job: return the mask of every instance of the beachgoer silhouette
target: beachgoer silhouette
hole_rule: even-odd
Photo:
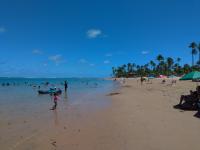
[[[67,92],[68,84],[66,80],[64,84],[65,90],[65,92]]]
[[[141,80],[141,86],[143,83],[144,79],[141,75],[140,82]]]
[[[162,81],[162,84],[165,84],[166,82],[166,80],[164,78]]]

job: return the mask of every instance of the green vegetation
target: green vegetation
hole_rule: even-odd
[[[155,60],[151,60],[150,62],[143,65],[137,65],[134,63],[130,63],[126,64],[116,67],[112,67],[112,73],[113,77],[131,77],[148,76],[150,75],[157,76],[162,74],[167,76],[172,75],[180,76],[189,72],[194,71],[200,71],[200,42],[198,45],[194,42],[192,42],[189,46],[190,49],[191,47],[192,62],[192,66],[191,66],[188,64],[180,65],[181,59],[181,58],[174,59],[170,57],[165,58],[165,57],[160,54],[157,56]],[[199,58],[197,62],[195,63],[194,64],[195,60],[194,59],[196,54],[199,54]]]

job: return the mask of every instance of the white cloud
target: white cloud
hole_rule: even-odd
[[[87,60],[83,58],[81,59],[77,62],[84,64],[86,64],[92,67],[96,65],[93,63],[91,63]]]
[[[149,54],[149,51],[142,51],[141,54],[145,55]]]
[[[43,66],[45,67],[49,64],[46,63],[44,63]]]
[[[104,56],[109,57],[110,57],[114,54],[108,53]]]
[[[80,63],[87,63],[87,60],[82,58],[82,59],[79,60]]]
[[[56,55],[50,56],[49,59],[50,60],[57,64],[57,65],[62,62],[62,55],[58,54]]]
[[[87,37],[90,38],[96,38],[102,34],[102,31],[99,29],[89,29],[86,34],[87,34]]]
[[[43,53],[41,50],[35,49],[31,52],[34,54],[38,54],[39,55]]]
[[[105,60],[104,63],[105,64],[109,64],[111,62],[109,60]]]
[[[0,27],[0,33],[6,32],[6,29],[4,27]]]

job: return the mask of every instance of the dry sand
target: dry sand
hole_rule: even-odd
[[[189,90],[195,90],[196,83],[189,81],[178,81],[176,85],[170,86],[171,80],[167,80],[167,84],[161,84],[161,80],[155,79],[152,84],[143,84],[142,86],[135,80],[128,80],[125,86],[120,90],[121,94],[114,97],[115,102],[113,102],[113,117],[116,121],[119,127],[119,132],[123,135],[122,139],[126,140],[124,149],[133,149],[142,150],[146,149],[151,150],[185,150],[190,149],[195,150],[199,150],[200,146],[199,142],[200,132],[200,120],[193,116],[196,112],[194,111],[184,111],[178,110],[173,108],[174,105],[178,104],[179,100],[181,94],[189,94]]]
[[[148,150],[199,150],[200,148],[199,140],[200,136],[200,120],[193,116],[196,112],[192,111],[181,111],[172,107],[178,103],[181,94],[188,94],[191,89],[195,90],[196,84],[190,81],[177,82],[175,86],[168,85],[169,81],[165,84],[161,84],[161,80],[154,79],[152,84],[146,84],[141,85],[136,79],[127,79],[125,84],[117,91],[112,94],[107,95],[112,99],[108,99],[112,104],[108,107],[94,111],[89,109],[80,112],[79,107],[67,108],[61,108],[56,111],[48,112],[45,118],[30,118],[26,120],[18,118],[18,120],[13,123],[6,122],[0,122],[0,149],[5,150],[72,150]]]

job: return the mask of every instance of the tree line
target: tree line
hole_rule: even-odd
[[[190,49],[191,47],[192,65],[186,64],[182,65],[180,64],[181,60],[181,58],[177,58],[175,59],[171,57],[169,57],[165,58],[163,55],[159,54],[156,58],[155,60],[152,60],[147,63],[143,65],[138,65],[134,63],[130,63],[124,64],[120,66],[116,67],[112,67],[112,76],[115,77],[130,77],[149,76],[157,76],[162,74],[167,76],[172,75],[180,76],[189,72],[194,71],[200,71],[200,43],[198,44],[197,44],[194,42],[192,42],[189,46]],[[194,59],[196,54],[199,54],[199,58],[197,62],[196,61],[196,64]]]

